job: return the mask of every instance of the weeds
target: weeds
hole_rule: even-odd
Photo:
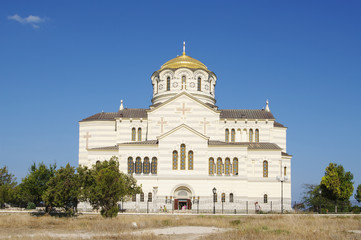
[[[238,216],[218,216],[202,215],[198,216],[166,215],[121,215],[112,219],[105,219],[100,216],[90,215],[82,215],[75,218],[63,218],[46,216],[38,217],[34,217],[29,215],[15,214],[0,214],[0,238],[27,239],[34,239],[31,234],[35,234],[43,233],[45,237],[41,237],[37,239],[57,239],[46,237],[48,233],[55,234],[71,233],[75,234],[98,233],[104,234],[104,236],[89,237],[92,239],[170,239],[166,236],[155,236],[151,234],[147,234],[136,236],[131,235],[132,231],[139,230],[180,226],[206,226],[231,229],[230,231],[203,236],[202,239],[214,240],[237,239],[308,239],[323,240],[330,239],[330,235],[334,239],[361,239],[361,235],[349,233],[349,230],[361,230],[361,216],[324,216],[302,215],[280,215]],[[20,234],[26,234],[21,237],[16,237]],[[122,234],[121,238],[118,234]]]

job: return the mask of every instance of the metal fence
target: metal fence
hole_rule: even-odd
[[[291,201],[285,200],[282,202],[278,200],[270,200],[265,203],[263,199],[255,200],[240,200],[235,198],[233,202],[225,201],[221,201],[219,200],[214,203],[213,198],[209,199],[193,199],[191,202],[191,207],[187,209],[174,209],[175,205],[173,200],[161,198],[155,198],[148,202],[146,199],[144,202],[137,201],[135,202],[130,201],[119,203],[119,208],[121,212],[153,213],[165,212],[170,213],[182,213],[203,214],[216,212],[214,213],[219,214],[249,214],[260,213],[281,212],[283,207],[283,212],[287,212],[292,211],[291,205]],[[255,205],[258,204],[259,208]]]
[[[354,200],[346,201],[337,201],[331,200],[324,198],[318,198],[317,200],[312,202],[309,206],[305,205],[305,203],[299,202],[300,203],[294,202],[292,203],[292,207],[297,213],[297,211],[301,211],[312,212],[321,214],[334,213],[360,213],[360,209],[361,205],[360,203]]]

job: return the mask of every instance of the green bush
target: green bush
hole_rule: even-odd
[[[36,209],[36,207],[35,203],[31,202],[28,202],[26,209],[30,210],[31,209]]]
[[[101,215],[104,217],[110,218],[115,217],[118,215],[119,208],[117,207],[119,206],[113,206],[113,207],[107,210],[102,209],[101,211]]]
[[[351,210],[353,214],[360,214],[361,210],[361,207],[355,206],[353,206]]]
[[[330,211],[328,209],[324,208],[321,209],[321,214],[326,214]]]

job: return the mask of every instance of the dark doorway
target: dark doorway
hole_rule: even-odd
[[[184,210],[182,209],[189,210],[191,209],[191,200],[189,199],[175,199],[174,204],[174,209],[179,210]]]

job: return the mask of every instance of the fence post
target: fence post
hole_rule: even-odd
[[[271,213],[273,210],[273,201],[271,201]]]
[[[246,201],[246,212],[248,215],[248,201]]]

